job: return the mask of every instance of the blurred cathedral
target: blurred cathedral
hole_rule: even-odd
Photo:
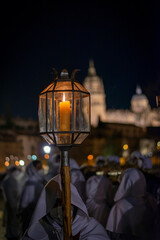
[[[160,126],[160,114],[159,109],[151,109],[151,107],[147,98],[146,95],[143,94],[140,86],[137,86],[136,90],[136,94],[132,96],[131,101],[131,109],[129,110],[119,110],[121,109],[115,110],[107,109],[106,104],[106,97],[102,78],[101,78],[97,75],[94,63],[91,59],[89,63],[88,74],[87,76],[84,80],[84,85],[91,95],[91,124],[93,127],[97,127],[99,122],[100,121],[106,123],[115,123],[130,124],[144,128],[145,127],[150,127],[148,126],[156,127]]]

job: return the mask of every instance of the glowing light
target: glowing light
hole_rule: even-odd
[[[63,92],[63,102],[65,102],[65,94]]]
[[[123,150],[127,150],[128,148],[128,144],[124,144],[123,146]]]
[[[7,167],[9,166],[9,162],[7,161],[3,164]]]
[[[109,174],[107,175],[116,176],[121,174],[121,171],[112,171],[107,173]]]
[[[89,160],[93,160],[93,155],[88,155],[87,159]]]
[[[96,175],[101,176],[105,175],[104,174],[104,172],[102,171],[98,171],[97,170]]]
[[[70,110],[71,112],[70,105],[70,101],[65,101],[65,94],[63,94],[63,101],[61,102],[59,102],[60,119],[60,131],[70,131]]]
[[[37,156],[36,155],[32,155],[32,160],[37,160]]]
[[[126,162],[125,158],[121,157],[120,160],[120,165],[123,166],[124,166]]]
[[[45,154],[44,157],[45,159],[49,159],[49,155],[47,154]]]
[[[19,166],[19,161],[15,161],[15,165],[18,166]]]
[[[45,153],[49,154],[51,151],[51,147],[49,146],[44,146],[43,149]]]
[[[24,166],[25,163],[24,160],[19,160],[19,164],[20,166]]]
[[[157,142],[157,147],[160,147],[160,141]]]
[[[158,141],[157,144],[157,150],[160,150],[160,141]]]

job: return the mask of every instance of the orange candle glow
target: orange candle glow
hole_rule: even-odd
[[[60,117],[60,131],[70,131],[70,101],[65,101],[65,94],[63,94],[63,102],[61,102],[59,103]]]

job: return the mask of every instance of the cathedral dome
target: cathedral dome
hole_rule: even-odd
[[[150,107],[149,104],[148,100],[146,96],[147,95],[142,94],[142,90],[141,90],[140,86],[137,86],[136,90],[136,94],[132,96],[131,103],[131,108],[133,112],[137,113],[141,113],[148,109]]]

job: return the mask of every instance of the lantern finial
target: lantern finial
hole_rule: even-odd
[[[54,67],[53,69],[54,75],[56,80],[58,80],[58,72]]]
[[[60,74],[61,79],[68,79],[69,77],[69,75],[67,69],[63,69]]]
[[[76,73],[79,71],[80,71],[80,69],[77,69],[73,70],[73,71],[71,75],[71,79],[74,80],[75,78]]]

